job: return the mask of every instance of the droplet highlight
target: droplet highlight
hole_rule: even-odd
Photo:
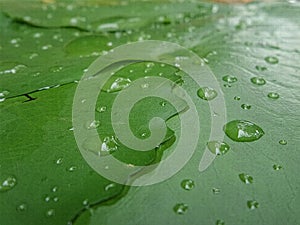
[[[226,142],[215,141],[211,141],[207,143],[207,146],[210,151],[214,154],[219,155],[223,155],[227,153],[229,151],[230,147]]]

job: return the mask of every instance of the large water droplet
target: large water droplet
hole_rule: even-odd
[[[250,79],[252,83],[258,85],[262,85],[266,84],[266,82],[263,78],[259,77],[253,77]]]
[[[186,179],[181,182],[181,187],[185,190],[190,190],[194,188],[195,184],[193,180],[189,179]]]
[[[253,183],[253,177],[247,174],[243,173],[239,174],[239,176],[240,180],[246,184],[250,184]]]
[[[249,200],[248,202],[247,200],[247,205],[249,209],[253,210],[259,207],[259,203],[257,201],[253,200]]]
[[[11,176],[1,177],[0,180],[0,192],[3,192],[8,191],[15,187],[17,183],[17,179],[14,176],[10,175]]]
[[[278,93],[274,92],[270,92],[269,94],[268,92],[268,96],[267,94],[268,98],[273,99],[278,99],[280,97]]]
[[[222,80],[229,83],[233,83],[237,82],[238,79],[234,76],[232,75],[227,75],[223,77]]]
[[[210,151],[214,154],[219,155],[223,155],[227,153],[229,151],[230,147],[227,143],[218,141],[211,141],[207,143],[207,146]]]
[[[132,81],[128,78],[119,77],[115,79],[109,79],[109,81],[104,85],[103,90],[109,93],[117,92],[122,90],[130,85],[131,82]]]
[[[201,99],[206,100],[211,100],[217,97],[217,92],[213,89],[209,87],[204,87],[200,88],[197,92],[197,94]]]
[[[277,57],[273,56],[267,56],[266,58],[265,56],[265,61],[270,64],[277,64],[279,61]]]
[[[229,122],[224,126],[224,130],[227,136],[234,141],[239,142],[250,142],[255,141],[259,139],[264,135],[264,131],[257,125],[249,121],[243,120],[234,120]]]
[[[176,204],[173,208],[174,212],[177,214],[181,215],[186,213],[188,209],[188,205],[184,203],[180,203]]]

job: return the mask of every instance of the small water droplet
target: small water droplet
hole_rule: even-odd
[[[109,79],[109,81],[105,84],[103,89],[109,93],[112,93],[117,92],[122,90],[130,85],[131,81],[129,78],[117,77],[119,78],[113,79]]]
[[[53,199],[54,202],[58,202],[59,200],[60,199],[56,196],[54,196]]]
[[[101,151],[104,153],[110,153],[108,154],[115,152],[118,148],[118,144],[114,136],[108,136],[103,139],[103,142],[101,146]]]
[[[213,89],[209,87],[204,87],[200,88],[197,92],[197,94],[201,99],[206,100],[211,100],[217,97],[217,92]]]
[[[277,57],[273,56],[267,56],[266,58],[265,56],[265,61],[270,64],[277,64],[279,61]]]
[[[72,172],[74,172],[77,168],[77,167],[73,165],[72,167],[71,165],[68,169],[67,167],[67,171]]]
[[[100,121],[95,120],[93,121],[89,123],[88,122],[87,129],[95,129],[99,127],[100,125]]]
[[[176,204],[173,208],[174,212],[179,215],[182,215],[186,213],[188,209],[188,205],[184,203],[180,203]]]
[[[45,203],[46,202],[50,202],[51,198],[49,195],[46,195],[44,198]]]
[[[224,87],[229,88],[232,86],[231,84],[227,83],[223,85]]]
[[[225,225],[225,222],[222,220],[217,220],[216,223],[216,225]]]
[[[218,194],[222,191],[218,188],[213,188],[212,190],[213,194]]]
[[[232,75],[225,75],[227,76],[223,76],[222,80],[229,83],[233,83],[237,82],[238,79],[234,76]]]
[[[46,211],[46,215],[47,217],[51,217],[55,216],[55,210],[53,209],[48,209],[50,210]]]
[[[63,162],[63,158],[61,157],[59,158],[54,162],[58,165],[61,165]]]
[[[234,100],[239,101],[241,98],[238,96],[234,96]]]
[[[47,50],[53,47],[51,46],[53,45],[44,45],[44,47],[43,45],[41,49],[43,50]]]
[[[190,179],[186,179],[181,182],[181,187],[185,190],[192,190],[194,188],[195,184],[193,180]]]
[[[253,183],[253,177],[247,174],[243,173],[239,174],[239,176],[240,180],[246,184],[250,184]]]
[[[58,191],[58,187],[56,186],[55,186],[51,188],[52,193],[53,192],[57,192]]]
[[[101,113],[106,111],[107,107],[105,106],[99,106],[101,107],[97,107],[96,110],[96,111]]]
[[[27,210],[27,205],[25,203],[21,203],[23,204],[18,205],[16,209],[18,212],[23,212]]]
[[[64,68],[62,66],[55,66],[50,68],[50,72],[57,73],[55,72],[59,72]]]
[[[253,200],[249,200],[248,202],[247,200],[247,205],[249,209],[253,210],[259,207],[259,203],[257,201]]]
[[[247,110],[251,109],[251,105],[247,104],[242,104],[241,107],[242,109]]]
[[[160,105],[164,107],[165,105],[166,107],[167,102],[163,101],[159,103],[161,104]]]
[[[104,189],[106,191],[110,190],[110,189],[115,187],[117,185],[115,183],[111,183],[111,184],[106,185]]]
[[[280,165],[274,164],[273,167],[273,169],[277,171],[282,169],[283,167]]]
[[[83,200],[82,205],[84,206],[88,206],[89,205],[89,201],[90,200],[87,199]]]
[[[279,141],[279,144],[283,145],[287,145],[287,141],[283,139]]]
[[[223,155],[227,153],[229,151],[230,147],[227,143],[218,141],[211,141],[207,143],[207,146],[210,151],[214,154],[219,155]]]
[[[5,192],[10,190],[16,186],[17,182],[17,181],[16,177],[15,177],[11,175],[10,176],[2,177],[0,179],[0,192]]]
[[[266,84],[266,82],[263,78],[259,77],[253,77],[250,79],[252,83],[258,85],[262,85]]]
[[[227,136],[234,141],[239,142],[250,142],[255,141],[259,139],[264,135],[264,131],[257,125],[249,121],[243,120],[234,120],[229,122],[224,126],[224,130]]]
[[[267,69],[267,67],[262,66],[258,66],[258,64],[255,68],[257,69],[255,70],[262,72],[262,71],[266,71]]]
[[[268,93],[267,97],[271,99],[278,99],[280,97],[278,93],[274,92],[269,92],[271,93]]]

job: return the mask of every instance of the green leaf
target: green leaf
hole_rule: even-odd
[[[1,1],[0,25],[2,33],[0,41],[0,124],[1,128],[0,187],[0,221],[6,224],[66,224],[69,220],[76,224],[221,224],[297,224],[299,220],[299,204],[297,191],[300,181],[298,174],[299,150],[299,111],[300,7],[298,3],[279,2],[269,3],[252,3],[244,5],[230,5],[207,3],[165,2],[118,2],[77,1],[71,2],[33,1],[20,4],[15,1]],[[120,143],[114,133],[110,118],[110,110],[116,96],[133,81],[144,76],[158,76],[161,72],[164,77],[180,84],[192,98],[200,116],[200,138],[196,152],[186,166],[173,177],[158,184],[142,187],[128,187],[114,183],[100,176],[88,166],[78,150],[72,128],[72,103],[78,80],[82,77],[85,69],[99,56],[119,45],[133,41],[153,39],[175,42],[193,51],[202,58],[212,71],[221,86],[226,103],[227,121],[243,120],[255,124],[265,132],[256,142],[237,142],[225,136],[226,154],[220,154],[207,170],[199,172],[199,163],[206,145],[214,149],[221,140],[209,140],[211,116],[219,117],[209,110],[208,102],[197,95],[199,88],[189,75],[172,66],[161,67],[156,63],[148,67],[149,62],[134,63],[121,69],[105,84],[99,96],[95,112],[95,119],[86,126],[95,126],[101,138],[108,137],[107,148],[115,149],[110,153],[117,159],[132,165],[147,165],[160,162],[174,150],[180,136],[180,123],[178,114],[172,105],[159,98],[149,98],[136,104],[130,115],[130,125],[135,136],[147,137],[149,120],[155,116],[163,118],[168,126],[168,131],[159,147],[147,152],[136,152]],[[182,182],[190,179],[194,186],[188,191],[182,187]],[[94,143],[88,143],[88,148],[95,150]],[[182,104],[182,114],[186,106]]]

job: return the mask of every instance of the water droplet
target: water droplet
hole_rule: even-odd
[[[166,107],[167,102],[163,101],[159,103],[161,104],[160,105],[164,107],[165,105]]]
[[[282,169],[283,167],[280,165],[274,164],[273,167],[273,169],[277,171]]]
[[[46,195],[44,198],[45,203],[46,202],[50,202],[51,198],[49,195]]]
[[[55,72],[59,72],[64,68],[62,66],[55,66],[50,68],[50,72],[57,73]]]
[[[46,213],[47,218],[48,217],[52,217],[55,216],[55,210],[53,209],[49,209]]]
[[[223,77],[222,80],[229,83],[233,83],[237,82],[238,79],[234,76],[232,75],[227,75]]]
[[[60,199],[56,196],[54,196],[53,199],[54,202],[58,202],[59,200]]]
[[[247,104],[242,104],[241,107],[242,109],[247,110],[251,109],[251,105]]]
[[[72,172],[74,172],[77,168],[77,167],[73,165],[72,167],[71,165],[68,169],[67,167],[67,171]]]
[[[262,66],[258,66],[258,65],[254,68],[257,68],[255,69],[261,72],[267,70],[267,67]]]
[[[212,190],[213,194],[218,194],[222,191],[218,188],[213,188]]]
[[[193,180],[189,179],[186,179],[181,182],[181,187],[185,190],[190,190],[194,188],[195,184]]]
[[[283,145],[287,145],[287,141],[283,139],[279,141],[279,144]]]
[[[100,125],[100,121],[95,120],[93,121],[89,123],[88,122],[87,129],[95,129],[99,127]]]
[[[258,85],[262,85],[266,84],[266,82],[263,78],[259,77],[253,77],[250,79],[252,83]]]
[[[61,157],[59,158],[54,162],[58,165],[61,165],[63,162],[63,158]]]
[[[249,200],[248,202],[247,200],[247,205],[249,209],[253,210],[259,207],[259,203],[257,201],[253,200]]]
[[[234,96],[234,100],[239,101],[241,98],[238,96]]]
[[[239,142],[250,142],[255,141],[259,139],[264,135],[264,131],[257,125],[249,121],[243,120],[234,120],[229,122],[224,126],[224,130],[227,136],[234,141]]]
[[[231,84],[227,83],[223,85],[224,87],[229,88],[232,86]]]
[[[55,186],[51,188],[52,193],[53,192],[57,192],[58,188],[59,187]]]
[[[270,64],[277,64],[279,61],[277,57],[273,56],[267,56],[266,58],[265,56],[265,61]]]
[[[53,45],[44,45],[44,47],[43,45],[41,49],[43,50],[47,50],[53,47],[51,46]]]
[[[213,89],[209,87],[204,87],[200,88],[197,92],[197,94],[201,99],[206,100],[211,100],[215,98],[216,96],[217,98],[217,92]]]
[[[25,203],[21,203],[23,204],[18,205],[16,209],[18,212],[23,212],[27,210],[27,205]]]
[[[278,93],[274,92],[270,92],[269,94],[268,92],[268,96],[267,94],[268,98],[273,99],[278,99],[280,97]]]
[[[109,81],[104,85],[103,90],[109,93],[112,93],[117,92],[122,90],[130,85],[131,81],[129,78],[118,77],[118,78],[111,80],[113,79],[109,79]]]
[[[90,200],[87,199],[83,200],[82,205],[84,206],[88,206],[89,205],[89,201]]]
[[[105,191],[109,191],[108,190],[115,187],[117,185],[115,183],[111,183],[111,184],[106,185],[104,189]]]
[[[222,220],[217,220],[216,223],[216,225],[225,225],[225,222]]]
[[[100,112],[105,112],[107,108],[106,106],[100,106],[102,107],[98,107],[97,106],[96,111],[102,113]]]
[[[2,176],[0,179],[0,192],[3,192],[8,191],[15,187],[17,183],[17,179],[13,176],[11,175],[3,178]]]
[[[229,151],[230,147],[227,143],[218,141],[211,141],[207,143],[207,146],[210,151],[214,154],[219,155],[223,155],[227,153]]]
[[[118,144],[114,136],[109,137],[108,135],[107,137],[105,137],[101,146],[101,151],[104,153],[110,153],[108,154],[115,152],[118,148]]]
[[[253,183],[253,177],[247,174],[243,173],[239,174],[239,176],[240,180],[246,184],[250,184]]]
[[[2,90],[4,91],[0,92],[0,102],[3,102],[6,98],[6,97],[9,93],[10,92],[6,90]]]
[[[186,213],[188,209],[188,205],[183,203],[180,203],[176,204],[173,208],[173,209],[175,213],[181,215]]]

